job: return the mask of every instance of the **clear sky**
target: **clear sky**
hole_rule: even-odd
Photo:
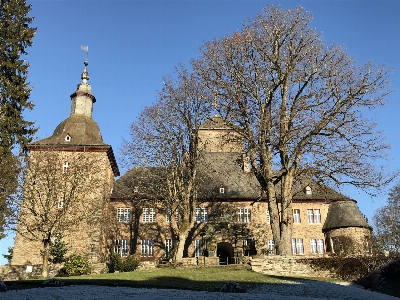
[[[284,1],[233,0],[27,0],[32,6],[31,16],[35,17],[33,25],[38,29],[26,60],[31,64],[28,78],[33,90],[30,97],[35,106],[34,110],[26,114],[27,119],[35,122],[39,128],[38,139],[50,136],[58,124],[69,116],[71,101],[69,96],[76,90],[76,85],[81,81],[80,77],[86,53],[80,49],[81,44],[89,46],[89,82],[97,101],[94,105],[93,118],[100,127],[104,141],[112,146],[118,159],[123,138],[128,138],[129,127],[144,107],[153,103],[162,87],[162,77],[173,73],[174,67],[181,62],[186,63],[192,58],[196,58],[203,42],[230,34],[240,29],[246,18],[253,18],[267,4],[279,4],[285,9],[301,6],[314,15],[312,26],[323,34],[325,44],[341,44],[349,55],[355,58],[358,64],[364,64],[369,60],[378,65],[385,65],[393,69],[391,80],[392,93],[386,97],[387,105],[370,115],[377,121],[379,130],[383,130],[393,148],[388,153],[387,165],[393,170],[400,168],[400,143],[397,127],[400,91],[400,0],[385,0],[289,0]],[[361,211],[371,220],[375,209],[384,204],[387,194],[374,198],[354,189],[344,187],[341,192],[357,200]],[[13,236],[0,241],[0,254],[6,253],[7,247],[13,245]],[[6,261],[1,255],[0,263],[5,265]],[[124,172],[124,165],[119,168]]]

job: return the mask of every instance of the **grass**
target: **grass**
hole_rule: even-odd
[[[249,270],[233,266],[231,267],[212,267],[190,268],[159,268],[147,270],[137,270],[132,272],[99,274],[95,275],[74,276],[61,278],[67,284],[88,284],[118,286],[132,286],[137,287],[160,288],[187,289],[192,290],[214,291],[220,289],[226,281],[231,280],[236,282],[246,289],[251,289],[256,287],[261,284],[270,283],[285,283],[285,279],[265,275]]]

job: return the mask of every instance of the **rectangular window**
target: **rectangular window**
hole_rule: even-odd
[[[267,224],[271,224],[270,214],[268,209],[266,209],[266,220]]]
[[[323,254],[324,252],[324,243],[323,239],[318,239],[317,242],[317,247],[318,253]]]
[[[316,252],[317,254],[317,244],[316,239],[311,239],[310,241],[311,249],[311,253],[315,254]]]
[[[129,248],[128,239],[123,239],[119,240],[115,240],[114,251],[116,253],[120,256],[124,257],[128,256],[128,250]]]
[[[165,242],[165,255],[167,258],[170,254],[173,248],[173,243],[172,239],[167,239]]]
[[[59,196],[58,199],[58,208],[61,209],[63,208],[64,202],[64,197],[63,196]]]
[[[201,221],[204,222],[208,222],[208,212],[207,208],[202,208],[201,211]]]
[[[143,239],[141,243],[141,254],[142,256],[146,256],[151,257],[149,256],[154,256],[154,240],[150,239]]]
[[[269,239],[268,242],[268,249],[269,251],[273,251],[274,249],[274,241],[271,239]]]
[[[244,213],[244,218],[246,223],[250,223],[251,221],[251,209],[249,208],[245,208]]]
[[[299,238],[298,239],[294,239],[293,237],[292,242],[292,250],[293,254],[304,254],[304,251],[303,240]]]
[[[310,224],[314,223],[314,217],[313,210],[311,209],[307,209],[308,223]]]
[[[299,223],[301,222],[300,217],[300,209],[294,209],[293,212],[293,222],[295,223]]]
[[[69,165],[69,164],[66,160],[63,165],[63,171],[64,173],[68,171]]]
[[[142,222],[155,222],[156,212],[155,208],[143,208],[142,218]]]
[[[196,213],[195,218],[196,222],[208,222],[208,212],[207,208],[196,208]]]
[[[238,208],[238,214],[237,212],[238,218],[238,222],[250,223],[251,221],[251,209],[249,208]]]
[[[320,210],[318,209],[314,209],[314,222],[320,224],[321,222],[321,217]]]
[[[197,257],[201,255],[202,241],[198,239],[199,240],[195,240],[195,257]]]
[[[155,208],[150,208],[149,218],[149,222],[155,222],[155,217],[156,215]]]
[[[129,222],[130,220],[130,208],[118,208],[117,211],[117,218],[118,222]]]
[[[244,222],[244,209],[242,208],[238,208],[238,222]]]
[[[121,256],[124,257],[128,256],[128,240],[126,239],[122,239],[121,242]]]

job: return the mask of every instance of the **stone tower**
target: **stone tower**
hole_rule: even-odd
[[[78,85],[76,90],[71,96],[71,109],[70,116],[59,124],[51,137],[29,144],[29,163],[24,183],[23,196],[14,247],[11,265],[42,264],[43,260],[42,252],[60,236],[70,249],[69,254],[78,253],[89,258],[93,263],[105,261],[106,251],[104,247],[105,234],[104,219],[115,176],[119,176],[119,170],[111,146],[103,142],[99,127],[92,118],[93,105],[96,101],[89,84],[88,63],[86,60],[81,77],[82,81]]]
[[[199,150],[207,152],[221,152],[223,153],[232,152],[243,153],[243,139],[230,127],[228,123],[219,116],[215,115],[210,118],[200,125],[198,133],[199,139]]]

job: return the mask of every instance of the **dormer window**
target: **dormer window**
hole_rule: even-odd
[[[305,189],[306,196],[307,195],[312,195],[312,190],[310,186],[306,186]]]
[[[71,137],[68,133],[65,137],[65,141],[68,142],[70,142],[71,141]]]
[[[222,186],[219,190],[219,192],[220,194],[224,194],[225,190]]]

